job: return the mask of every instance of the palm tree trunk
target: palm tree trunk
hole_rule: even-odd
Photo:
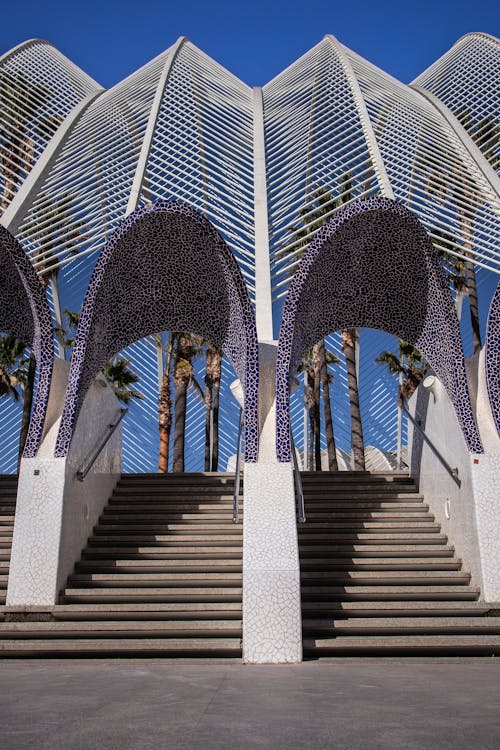
[[[482,346],[480,330],[478,300],[477,283],[475,269],[473,262],[471,260],[467,260],[465,265],[466,269],[467,286],[468,290],[472,335],[473,353],[475,354],[480,351]]]
[[[189,381],[183,377],[182,380],[176,384],[174,411],[174,435],[173,458],[173,472],[184,472],[185,465],[184,460],[185,431],[187,400],[187,394]]]
[[[36,366],[35,354],[31,353],[29,359],[28,373],[23,395],[23,403],[21,427],[19,442],[18,465],[18,472],[19,474],[20,464],[26,442],[30,423],[33,395]]]
[[[464,237],[464,244],[463,242],[464,253],[467,258],[465,262],[465,273],[469,303],[472,333],[473,354],[475,354],[481,350],[481,341],[479,317],[478,300],[477,283],[474,264],[471,259],[471,253],[473,249],[473,223],[470,216],[463,211],[459,211],[460,222]]]
[[[167,368],[162,378],[162,382],[159,399],[159,435],[160,439],[158,473],[167,473],[168,469],[170,442],[170,436],[172,421],[172,405],[170,383],[170,368]]]
[[[212,426],[213,433],[212,434],[212,441],[213,445],[212,450],[212,463],[211,470],[216,472],[218,469],[219,443],[219,422],[218,422],[220,402],[220,376],[214,379],[213,392]]]
[[[328,465],[329,471],[338,471],[338,464],[336,454],[336,449],[331,409],[328,372],[326,358],[325,343],[323,338],[318,345],[320,368],[320,377],[323,388],[323,407],[328,458]]]
[[[358,381],[356,363],[356,353],[355,348],[357,333],[355,328],[347,328],[342,331],[343,351],[345,356],[351,418],[351,435],[352,449],[354,460],[354,470],[359,471],[365,471],[364,442],[360,409]]]
[[[208,345],[205,356],[206,360],[205,375],[204,381],[205,383],[205,392],[204,396],[205,406],[205,442],[204,471],[208,472],[211,470],[213,438],[212,429],[213,388],[212,371],[213,350]]]
[[[173,375],[175,390],[174,419],[173,472],[184,472],[184,454],[187,399],[188,388],[193,379],[193,367],[191,361],[193,354],[193,342],[190,334],[179,333],[176,338],[174,365],[174,375]]]
[[[322,471],[321,462],[321,437],[320,414],[320,392],[321,388],[320,369],[320,362],[318,350],[318,346],[314,345],[313,350],[314,372],[313,388],[314,410],[315,434],[314,447],[315,471]]]
[[[314,402],[313,379],[311,372],[307,369],[306,373],[307,389],[307,396],[306,396],[308,408],[309,426],[309,442],[308,447],[307,470],[313,471],[314,459],[315,432],[316,423],[314,413]]]

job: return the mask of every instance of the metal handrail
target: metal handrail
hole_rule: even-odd
[[[296,495],[298,506],[298,519],[301,524],[306,522],[302,481],[298,464],[293,436],[290,430],[290,441],[292,458]]]
[[[236,462],[233,501],[233,523],[239,523],[239,511],[238,504],[239,506],[240,482],[240,463],[241,443],[243,431],[244,417],[244,413],[242,408],[240,408],[240,415],[238,432]]]
[[[406,403],[402,403],[402,409],[407,415],[410,420],[420,433],[427,444],[449,474],[458,486],[461,487],[461,481],[459,478],[459,471],[458,467],[451,467],[439,451],[426,434],[421,424],[412,415],[408,409]]]
[[[81,467],[76,473],[77,478],[79,481],[83,481],[92,467],[98,457],[109,440],[121,422],[123,418],[128,411],[125,407],[121,409],[116,421],[108,425],[106,433],[100,441],[94,451],[89,458],[84,461]]]

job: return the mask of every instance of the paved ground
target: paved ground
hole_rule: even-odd
[[[355,750],[450,749],[497,750],[500,746],[500,659],[410,659],[380,660],[342,659],[285,666],[246,666],[236,663],[192,663],[155,660],[105,660],[3,661],[0,666],[0,749],[11,750],[218,750],[222,748],[253,749]]]

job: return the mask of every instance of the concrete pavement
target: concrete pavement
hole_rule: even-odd
[[[498,750],[500,746],[500,659],[339,659],[280,666],[245,666],[235,662],[185,662],[169,660],[16,660],[0,662],[1,719],[0,724],[0,747],[5,750],[218,750],[225,748],[289,750],[355,750],[450,749]]]

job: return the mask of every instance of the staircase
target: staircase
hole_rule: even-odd
[[[51,608],[32,608],[28,613],[8,611],[8,622],[0,623],[0,653],[5,656],[27,655],[88,656],[113,655],[211,657],[241,657],[242,613],[242,524],[232,524],[232,506],[234,475],[207,474],[141,475],[122,476],[61,596],[60,604]]]
[[[17,475],[0,475],[0,605],[5,604],[8,577],[11,552],[13,529],[17,490]]]
[[[470,575],[462,569],[462,563],[435,520],[411,479],[401,474],[378,475],[366,473],[306,473],[302,474],[307,522],[298,528],[302,589],[303,645],[305,657],[356,655],[491,655],[500,653],[500,617],[488,616],[489,606],[478,602],[479,590],[470,584]]]

